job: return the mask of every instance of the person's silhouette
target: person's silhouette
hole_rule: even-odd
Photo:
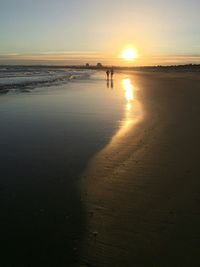
[[[114,70],[112,68],[110,71],[111,77],[111,81],[113,78]]]
[[[107,79],[108,81],[109,79],[110,71],[108,70],[106,71]]]

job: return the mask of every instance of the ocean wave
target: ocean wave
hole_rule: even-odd
[[[18,90],[26,91],[26,89],[33,89],[39,87],[44,87],[48,86],[59,85],[75,80],[88,79],[94,71],[89,70],[85,70],[57,68],[37,67],[16,67],[12,66],[10,67],[0,67],[0,91],[6,92],[13,89]]]

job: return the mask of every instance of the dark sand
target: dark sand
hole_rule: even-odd
[[[82,265],[99,267],[152,266],[200,266],[200,168],[199,164],[200,132],[199,118],[200,114],[200,79],[199,74],[191,73],[135,73],[126,75],[132,80],[132,84],[139,88],[135,95],[135,101],[141,105],[142,113],[137,112],[138,107],[133,106],[136,112],[128,127],[125,122],[132,116],[125,113],[121,128],[111,141],[90,163],[82,179],[82,192],[87,212],[87,226],[82,245]]]

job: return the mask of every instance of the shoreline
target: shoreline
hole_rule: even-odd
[[[34,90],[29,94],[23,93],[19,95],[5,95],[1,99],[0,121],[3,128],[1,142],[2,179],[0,187],[2,194],[1,218],[4,223],[2,229],[3,251],[8,264],[8,255],[12,254],[12,262],[20,262],[32,266],[55,265],[111,267],[131,266],[162,266],[160,267],[198,265],[200,230],[199,190],[200,192],[198,153],[200,130],[198,119],[200,111],[199,102],[199,75],[195,73],[188,74],[128,72],[128,73],[115,74],[113,83],[108,84],[103,73],[96,73],[91,80],[77,82],[49,89]],[[12,240],[12,247],[7,240]]]
[[[200,190],[198,160],[198,149],[200,128],[197,124],[197,120],[200,110],[197,99],[199,98],[199,77],[194,75],[190,80],[183,75],[181,79],[173,75],[167,77],[164,75],[158,79],[157,74],[146,75],[142,73],[129,75],[131,80],[139,85],[138,99],[142,104],[144,115],[141,121],[131,127],[126,135],[122,136],[120,142],[112,144],[112,142],[105,148],[90,162],[82,180],[82,192],[86,205],[88,214],[87,219],[87,227],[82,246],[82,260],[92,266],[131,266],[187,266],[192,265],[196,267],[199,263],[198,241],[200,237],[199,225],[200,219],[199,200],[198,195]]]

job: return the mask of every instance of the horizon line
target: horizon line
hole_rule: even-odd
[[[9,67],[13,66],[18,67],[59,67],[64,68],[62,67],[69,68],[67,67],[82,68],[90,68],[103,69],[108,67],[117,68],[125,68],[129,69],[140,68],[158,68],[177,67],[200,67],[200,63],[195,63],[179,64],[165,65],[159,64],[153,65],[149,65],[125,66],[120,65],[104,64],[99,63],[101,62],[98,63],[94,65],[92,64],[83,64],[79,64],[61,65],[45,64],[47,65],[41,64],[27,64],[29,65],[23,64],[1,64],[0,62],[0,67],[4,67],[8,66]],[[98,66],[98,64],[101,64],[101,65],[102,66]]]

